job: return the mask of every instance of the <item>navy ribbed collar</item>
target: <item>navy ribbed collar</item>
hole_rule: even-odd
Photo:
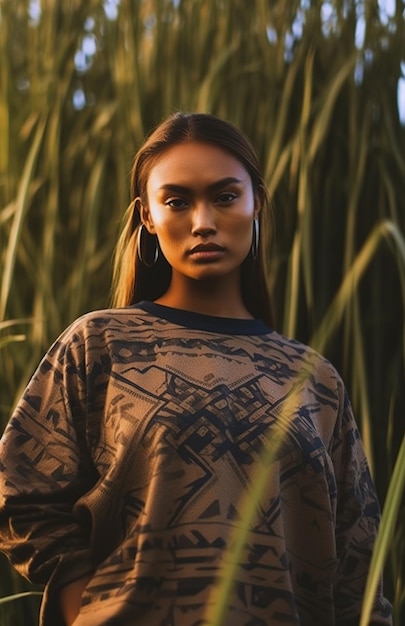
[[[196,330],[215,332],[223,334],[240,335],[262,335],[272,332],[261,319],[247,319],[229,318],[202,314],[174,308],[148,301],[142,301],[133,306],[160,318],[164,319],[172,323]]]

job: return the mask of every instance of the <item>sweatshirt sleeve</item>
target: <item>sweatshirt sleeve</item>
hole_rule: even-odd
[[[332,443],[332,457],[336,475],[338,496],[337,505],[336,542],[339,565],[335,596],[336,623],[346,626],[358,626],[360,618],[363,599],[372,554],[380,520],[380,509],[375,489],[359,433],[348,397],[343,385],[340,380],[341,409]],[[373,611],[369,622],[370,626],[390,626],[392,622],[392,607],[382,594],[382,582],[381,580],[376,594]]]
[[[53,587],[59,587],[92,571],[89,544],[90,531],[84,520],[75,519],[73,506],[77,499],[95,484],[97,477],[86,444],[86,372],[83,340],[72,331],[65,331],[45,356],[27,387],[10,420],[0,441],[0,547],[16,570],[33,583],[46,584],[52,577]]]

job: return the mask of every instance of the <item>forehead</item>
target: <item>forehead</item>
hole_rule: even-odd
[[[158,158],[150,170],[147,185],[148,189],[152,190],[168,183],[175,183],[180,185],[193,186],[207,185],[219,180],[230,177],[234,177],[246,182],[250,182],[250,176],[242,163],[230,153],[215,145],[197,142],[185,142],[171,147]]]

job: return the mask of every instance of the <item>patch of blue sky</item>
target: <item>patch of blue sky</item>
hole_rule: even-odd
[[[41,16],[42,12],[41,5],[41,1],[39,0],[30,0],[28,7],[28,13],[30,20],[30,24],[32,25],[36,25],[39,23]]]
[[[117,19],[120,0],[104,0],[103,5],[104,12],[107,18],[111,21]]]

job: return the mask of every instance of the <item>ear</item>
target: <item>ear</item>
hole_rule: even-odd
[[[254,196],[254,217],[255,219],[258,217],[262,207],[262,203],[258,193],[255,193]]]
[[[144,224],[146,228],[150,234],[155,234],[155,230],[152,218],[148,206],[142,203],[141,198],[137,197],[136,202],[138,204],[138,208],[140,216],[140,220],[142,224]]]

